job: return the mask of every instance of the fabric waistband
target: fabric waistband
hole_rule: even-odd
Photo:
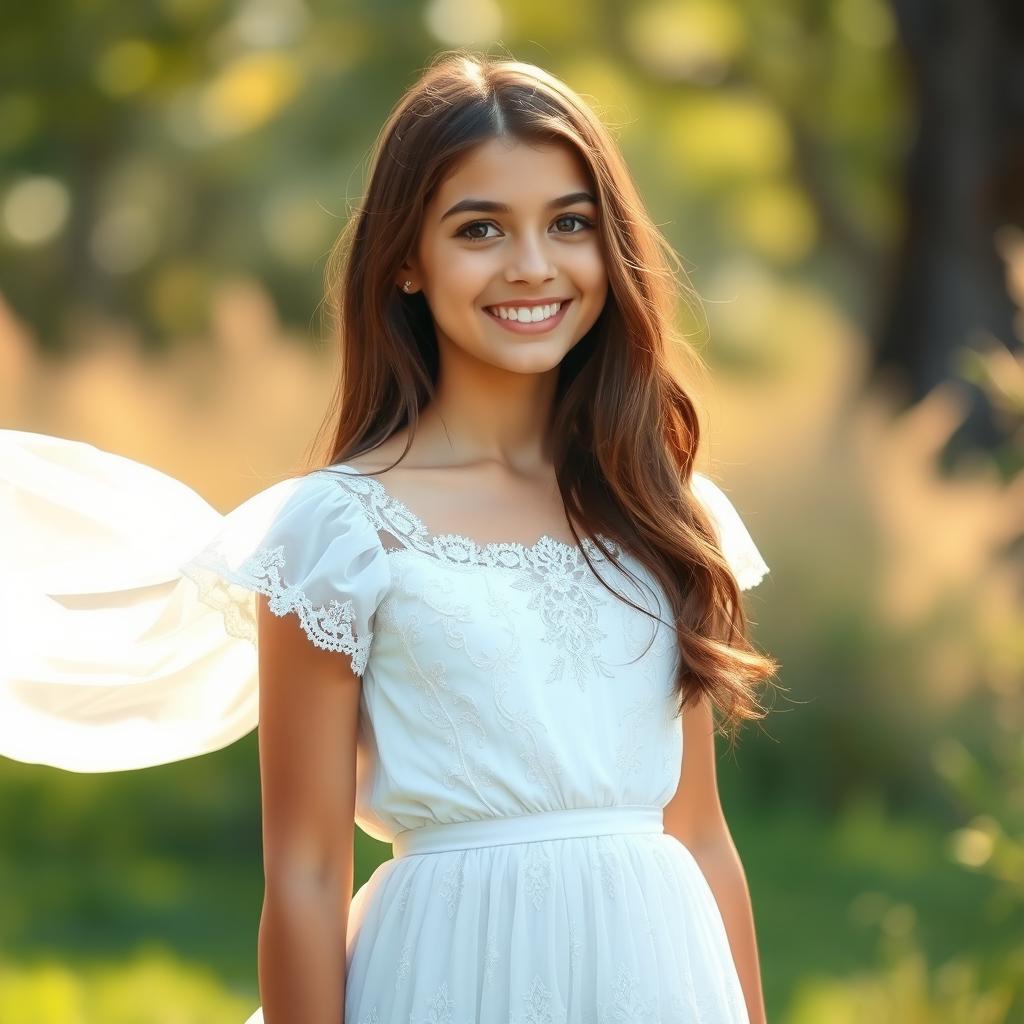
[[[418,854],[555,839],[578,838],[602,835],[638,833],[660,833],[664,831],[663,810],[660,806],[640,805],[611,805],[613,806],[558,809],[513,816],[502,816],[445,823],[435,823],[401,831],[392,840],[394,858]]]

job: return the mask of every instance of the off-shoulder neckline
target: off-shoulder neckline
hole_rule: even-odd
[[[480,543],[465,535],[453,533],[434,534],[408,504],[393,495],[381,481],[349,464],[337,463],[325,468],[321,472],[347,477],[349,489],[356,493],[362,506],[378,529],[383,529],[399,538],[405,549],[412,548],[447,562],[459,565],[475,564],[514,569],[530,566],[583,562],[584,547],[591,561],[601,561],[607,557],[590,537],[582,536],[582,546],[555,538],[546,532],[531,544],[515,541],[495,541]],[[597,538],[618,558],[622,549],[615,541],[599,533]],[[363,483],[365,490],[350,487],[353,479]]]

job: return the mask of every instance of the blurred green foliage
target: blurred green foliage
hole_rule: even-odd
[[[387,112],[435,48],[465,42],[488,49],[547,66],[589,99],[616,131],[653,211],[685,258],[702,265],[743,252],[784,270],[828,277],[841,287],[856,286],[857,260],[891,236],[899,219],[891,183],[905,117],[890,14],[881,0],[843,0],[816,8],[795,0],[766,4],[709,0],[687,2],[520,4],[504,9],[450,2],[230,3],[225,0],[143,0],[128,7],[106,0],[41,1],[30,5],[6,5],[0,42],[0,289],[48,349],[66,347],[76,325],[101,315],[134,324],[154,348],[173,344],[206,324],[215,283],[244,269],[267,283],[287,322],[309,326],[322,296],[323,257],[362,192],[369,148]]]

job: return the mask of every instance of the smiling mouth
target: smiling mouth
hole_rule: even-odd
[[[484,306],[487,312],[500,319],[509,319],[519,324],[538,324],[557,315],[560,308],[567,303],[570,299],[560,299],[549,303],[531,303],[527,306],[504,305],[500,306]],[[547,316],[542,315],[535,319],[534,313],[538,310],[550,310]],[[504,310],[505,315],[501,315]]]
[[[483,311],[492,319],[497,321],[503,326],[521,333],[532,333],[550,328],[562,319],[572,299],[566,299],[551,303],[518,307],[511,305],[503,306],[483,307]],[[519,319],[518,312],[521,308],[529,311],[546,306],[558,306],[557,311],[550,315],[539,320],[533,320],[532,317]],[[499,307],[518,314],[515,316],[503,316],[497,311]]]

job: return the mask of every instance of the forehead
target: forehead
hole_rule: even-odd
[[[539,206],[555,196],[590,188],[590,177],[585,164],[575,148],[567,143],[536,144],[504,139],[490,139],[475,147],[463,156],[439,186],[431,201],[430,207],[444,209],[461,199],[469,197],[501,201],[512,206]]]

